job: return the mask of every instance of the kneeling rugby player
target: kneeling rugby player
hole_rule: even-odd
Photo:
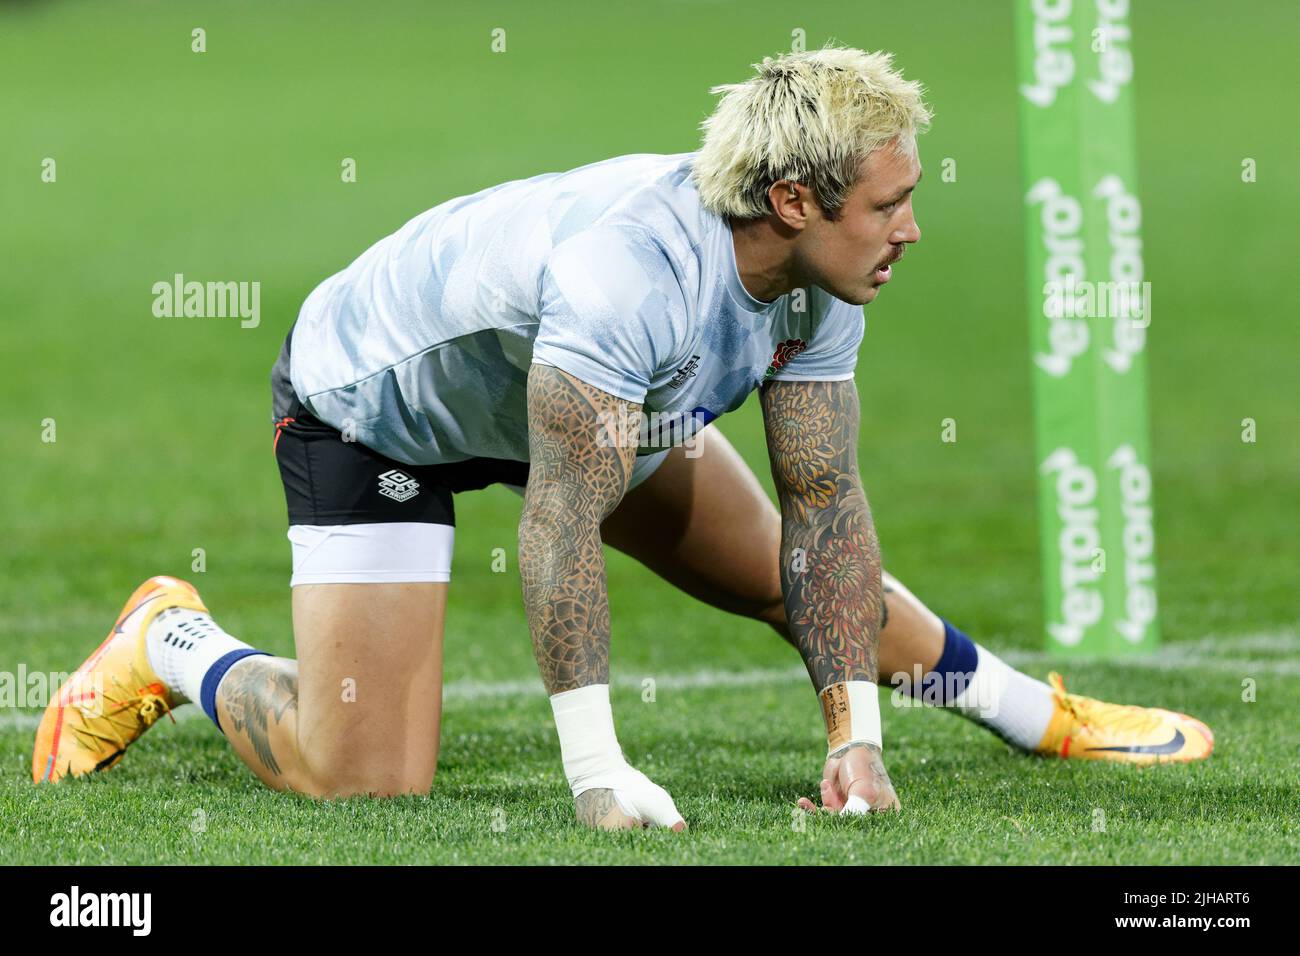
[[[193,587],[173,577],[150,578],[129,599],[110,634],[52,703],[38,731],[32,769],[38,783],[109,768],[159,715],[187,702],[199,704],[263,783],[316,796],[425,794],[435,776],[441,708],[443,620],[448,596],[456,495],[501,482],[523,493],[518,555],[527,619],[579,819],[594,826],[685,825],[670,796],[623,758],[609,703],[610,620],[602,544],[620,549],[704,602],[772,624],[801,654],[821,704],[829,741],[820,794],[825,808],[853,813],[898,807],[882,760],[878,673],[925,674],[913,691],[973,718],[1027,752],[1142,762],[1201,759],[1213,748],[1209,729],[1183,714],[1092,701],[1022,675],[933,613],[883,570],[858,466],[859,403],[853,376],[864,328],[862,306],[874,300],[908,246],[920,239],[911,197],[921,175],[915,140],[931,119],[918,84],[904,80],[885,54],[830,48],[765,60],[747,82],[724,87],[698,153],[627,156],[505,184],[440,204],[378,242],[308,296],[272,374],[276,456],[285,487],[292,545],[295,661],[258,652],[218,626]],[[712,422],[759,390],[779,512]],[[104,691],[94,707],[76,691],[92,681]],[[340,685],[350,677],[360,693],[342,703]]]

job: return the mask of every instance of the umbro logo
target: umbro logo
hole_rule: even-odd
[[[695,377],[699,365],[700,355],[692,355],[690,361],[680,368],[668,383],[670,388],[677,389],[690,377]]]
[[[398,502],[403,502],[419,494],[419,483],[412,477],[399,470],[394,469],[379,475],[379,493]]]

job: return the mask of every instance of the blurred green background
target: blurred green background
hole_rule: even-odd
[[[930,171],[914,199],[924,238],[870,308],[858,379],[863,405],[861,464],[889,568],[939,612],[996,649],[1042,646],[1011,4],[1004,2],[906,2],[427,3],[67,2],[0,3],[0,668],[71,669],[96,642],[133,586],[154,572],[192,577],[227,630],[273,652],[291,654],[285,507],[271,452],[268,374],[284,334],[311,287],[408,219],[440,201],[496,183],[627,153],[693,150],[715,84],[743,79],[753,61],[789,48],[796,27],[808,42],[891,49],[907,76],[925,82],[937,117],[920,150]],[[1294,55],[1300,4],[1257,2],[1231,8],[1206,0],[1143,0],[1133,12],[1144,251],[1156,301],[1149,350],[1161,626],[1167,642],[1275,631],[1295,624],[1300,520],[1295,259],[1300,131],[1291,119],[1300,66]],[[498,487],[460,498],[446,654],[449,680],[535,676],[513,562],[519,499]],[[610,568],[615,673],[786,666],[794,659],[766,628],[704,609],[617,555]],[[155,319],[151,285],[178,272],[189,278],[261,282],[261,326],[243,330],[235,319]],[[719,422],[770,489],[756,401]],[[1195,708],[1194,688],[1152,671],[1125,687],[1184,686],[1177,704]],[[940,442],[943,418],[958,418],[959,442]],[[495,547],[510,554],[510,574],[490,572]],[[937,164],[954,157],[958,180],[942,183]],[[13,735],[4,766],[17,768],[23,741]],[[192,549],[206,550],[206,573],[190,574]],[[1258,182],[1240,181],[1244,157],[1257,160]],[[1244,417],[1258,422],[1257,443],[1240,441]],[[340,182],[343,159],[356,159],[357,183]],[[206,30],[206,53],[191,52],[193,28]],[[57,161],[57,182],[41,182],[44,158]],[[492,29],[505,29],[506,52],[491,52]],[[41,442],[45,418],[56,420],[57,442]]]

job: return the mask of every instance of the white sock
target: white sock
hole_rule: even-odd
[[[953,699],[952,708],[992,730],[1010,743],[1025,750],[1032,750],[1037,747],[1046,732],[1055,708],[1054,694],[1050,686],[1012,668],[981,645],[975,644],[978,662],[973,678],[963,691]]]
[[[203,682],[211,666],[230,652],[251,648],[221,629],[208,614],[186,608],[171,608],[160,613],[150,625],[146,638],[146,646],[149,663],[174,696],[192,702],[200,702]]]

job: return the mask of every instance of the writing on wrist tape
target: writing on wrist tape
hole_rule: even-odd
[[[832,753],[852,743],[868,743],[880,747],[882,740],[878,688],[875,682],[861,680],[834,683],[823,689],[819,694],[828,740],[828,753]]]

